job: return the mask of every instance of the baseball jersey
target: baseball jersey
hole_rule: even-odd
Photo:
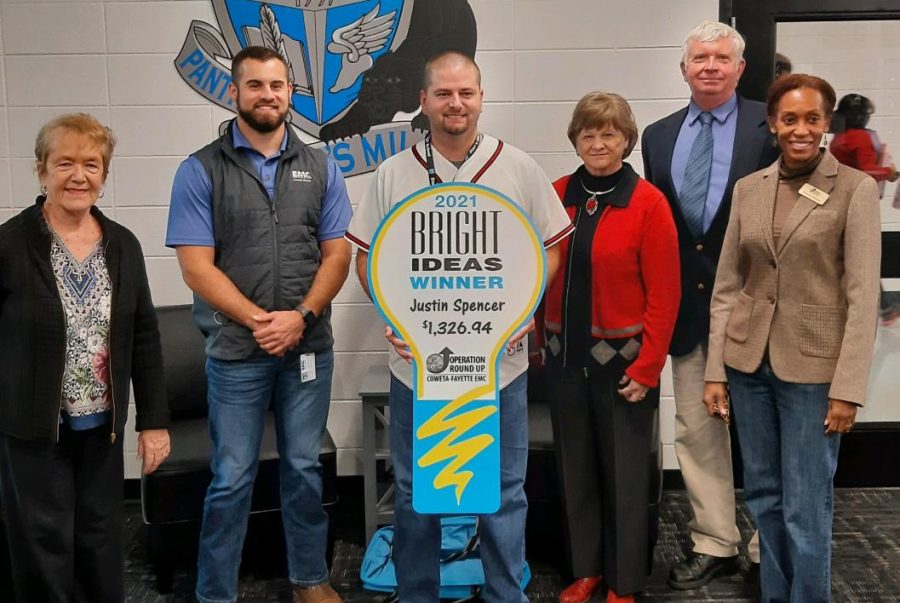
[[[442,182],[473,182],[499,191],[521,206],[531,220],[547,249],[572,232],[573,226],[556,193],[541,167],[526,153],[493,137],[483,135],[481,142],[473,154],[458,168],[433,148],[433,160],[437,175]],[[372,239],[380,223],[393,206],[411,194],[430,185],[425,158],[424,142],[420,141],[415,146],[389,158],[379,166],[367,191],[354,213],[345,238],[368,254]],[[500,366],[500,388],[504,387],[528,368],[527,342],[523,340],[512,352],[504,351]],[[391,346],[389,363],[392,374],[408,387],[413,388],[413,369]]]

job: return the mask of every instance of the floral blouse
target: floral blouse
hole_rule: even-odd
[[[51,262],[66,318],[66,358],[62,384],[61,421],[74,430],[89,429],[110,422],[111,414],[109,356],[109,331],[112,291],[101,240],[83,261],[77,261],[57,234],[53,232],[51,248]]]

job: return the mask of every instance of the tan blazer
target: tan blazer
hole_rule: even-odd
[[[807,182],[829,196],[821,205],[801,195],[785,222],[777,250],[774,245],[772,227],[780,161],[735,183],[732,207],[712,297],[710,337],[706,380],[726,382],[725,365],[746,373],[757,371],[768,347],[770,365],[780,380],[796,383],[831,383],[829,397],[864,404],[877,324],[881,250],[879,198],[875,181],[864,173],[840,164],[828,151]]]

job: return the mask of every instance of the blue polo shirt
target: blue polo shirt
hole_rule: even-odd
[[[730,174],[737,122],[737,97],[733,94],[730,99],[710,111],[713,117],[712,125],[713,139],[713,158],[707,195],[703,216],[703,231],[707,231],[722,201]],[[688,112],[679,132],[672,157],[671,172],[674,188],[680,195],[687,163],[693,143],[701,128],[699,116],[702,111],[691,99]]]
[[[182,245],[215,247],[215,242],[211,203],[212,183],[199,160],[192,156],[183,161],[176,172],[172,190],[166,241],[166,247],[176,247]],[[344,237],[352,212],[342,173],[329,154],[327,158],[327,179],[319,225],[318,240],[322,241]],[[231,125],[234,148],[252,163],[271,200],[275,193],[275,181],[278,164],[287,144],[288,136],[286,131],[278,151],[268,158],[251,146],[238,127],[236,121]]]

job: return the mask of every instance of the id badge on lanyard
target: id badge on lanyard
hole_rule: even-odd
[[[437,175],[433,156],[433,152],[430,131],[424,138],[424,144],[426,167],[429,179],[429,185],[433,186],[437,184],[442,183],[442,179]],[[463,163],[472,157],[477,150],[482,140],[483,136],[479,132],[475,141],[464,158]]]

